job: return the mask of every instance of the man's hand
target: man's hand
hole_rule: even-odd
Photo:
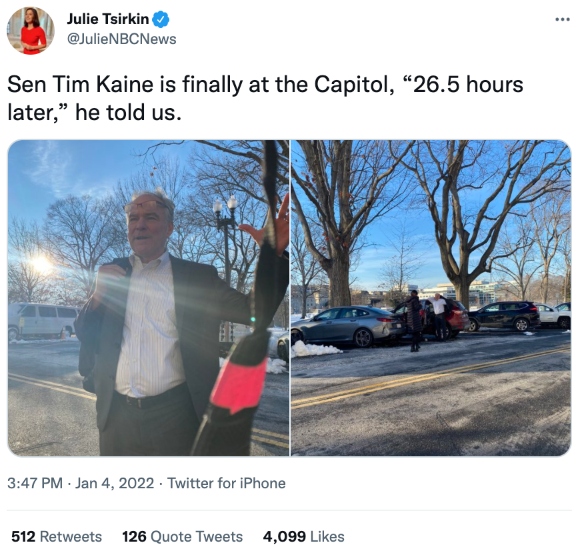
[[[283,252],[287,247],[289,243],[290,232],[289,227],[289,205],[290,195],[288,192],[283,199],[275,221],[276,227],[276,250],[278,255],[281,256]],[[252,236],[258,245],[261,245],[264,233],[264,229],[263,228],[259,230],[247,224],[242,224],[237,227]]]
[[[102,303],[104,295],[109,291],[111,286],[115,284],[118,280],[126,275],[126,271],[118,265],[114,264],[107,265],[104,265],[99,268],[96,280],[96,288],[91,300],[91,309],[94,309]]]

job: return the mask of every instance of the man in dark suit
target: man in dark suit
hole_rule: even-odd
[[[214,267],[178,259],[168,254],[166,246],[173,229],[173,203],[162,191],[138,193],[126,207],[128,239],[133,252],[132,257],[117,259],[99,269],[94,293],[83,309],[75,325],[77,335],[81,341],[79,368],[85,388],[97,394],[97,419],[101,455],[188,455],[219,371],[219,325],[222,320],[248,324],[251,320],[250,298],[229,287],[219,277]],[[278,256],[284,264],[276,298],[268,312],[273,316],[288,286],[288,261],[283,252],[289,241],[288,218],[289,196],[285,196],[276,220]],[[246,225],[241,225],[260,245],[263,231]]]

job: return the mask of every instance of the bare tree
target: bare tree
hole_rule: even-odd
[[[8,235],[9,244],[8,283],[8,292],[9,302],[42,302],[50,300],[51,294],[51,283],[52,273],[41,269],[34,263],[44,256],[40,231],[36,223],[27,224],[24,220],[14,218],[9,226]]]
[[[389,144],[385,141],[336,141],[297,141],[302,156],[292,164],[292,176],[300,191],[293,190],[293,205],[300,221],[306,244],[309,250],[327,274],[329,281],[331,306],[350,304],[349,278],[352,252],[365,230],[370,224],[402,203],[409,194],[410,188],[403,171],[400,176],[397,168],[412,146],[412,142],[394,142]],[[317,245],[310,230],[309,216],[314,216],[323,231],[324,245]]]
[[[411,280],[424,264],[417,252],[417,247],[422,243],[422,239],[415,237],[412,230],[408,226],[406,219],[396,227],[389,230],[389,234],[385,236],[392,251],[383,268],[382,277],[384,281],[380,286],[384,288],[388,291],[387,300],[394,305],[404,300],[408,293],[407,288]]]
[[[525,215],[515,215],[511,220],[503,226],[496,249],[496,255],[491,259],[492,269],[501,274],[507,291],[516,298],[524,300],[529,298],[529,287],[542,264],[538,262],[534,244],[533,222],[530,215]]]
[[[301,231],[298,225],[298,218],[293,214],[292,221],[291,260],[291,276],[293,288],[295,287],[301,301],[301,317],[305,318],[307,311],[307,299],[319,291],[322,284],[323,269],[308,250]]]
[[[562,239],[560,248],[562,260],[564,265],[564,272],[562,277],[561,296],[563,301],[571,301],[571,263],[572,259],[571,238],[571,230],[568,230],[564,235]]]
[[[43,228],[44,241],[43,245],[55,263],[69,271],[70,277],[80,283],[87,298],[90,294],[96,269],[98,265],[111,260],[118,255],[117,249],[125,244],[126,238],[124,227],[119,225],[115,202],[111,197],[99,198],[86,195],[81,197],[70,196],[56,201],[49,206]]]
[[[469,287],[478,276],[491,270],[493,254],[503,225],[509,215],[528,204],[539,204],[545,196],[555,192],[568,191],[570,186],[570,151],[564,143],[549,141],[422,141],[415,145],[411,154],[404,161],[404,165],[416,178],[425,196],[425,202],[434,223],[435,238],[439,247],[443,269],[455,288],[458,299],[465,305],[469,306]]]
[[[551,199],[547,199],[539,206],[532,207],[530,213],[534,227],[534,237],[539,253],[542,267],[541,280],[541,296],[542,302],[547,302],[550,287],[551,269],[554,260],[560,252],[564,237],[570,230],[570,200],[568,191],[551,194]]]

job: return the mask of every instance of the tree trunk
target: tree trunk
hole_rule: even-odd
[[[351,305],[351,296],[349,286],[350,256],[348,248],[335,247],[331,268],[327,272],[329,280],[330,302],[329,300],[330,307],[343,306],[347,306]]]
[[[301,297],[302,303],[302,311],[301,318],[304,319],[306,315],[307,309],[307,290],[305,286],[303,286],[302,289],[302,293]]]
[[[460,301],[468,311],[470,306],[469,291],[470,285],[471,283],[469,279],[465,277],[458,277],[452,281],[456,291],[456,300]]]

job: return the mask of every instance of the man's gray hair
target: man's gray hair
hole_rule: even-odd
[[[131,202],[135,201],[135,200],[144,195],[149,195],[153,196],[163,203],[166,208],[168,212],[168,219],[172,224],[174,220],[174,215],[175,205],[173,201],[169,198],[165,192],[161,187],[158,187],[153,190],[138,190],[133,193],[131,198]]]

